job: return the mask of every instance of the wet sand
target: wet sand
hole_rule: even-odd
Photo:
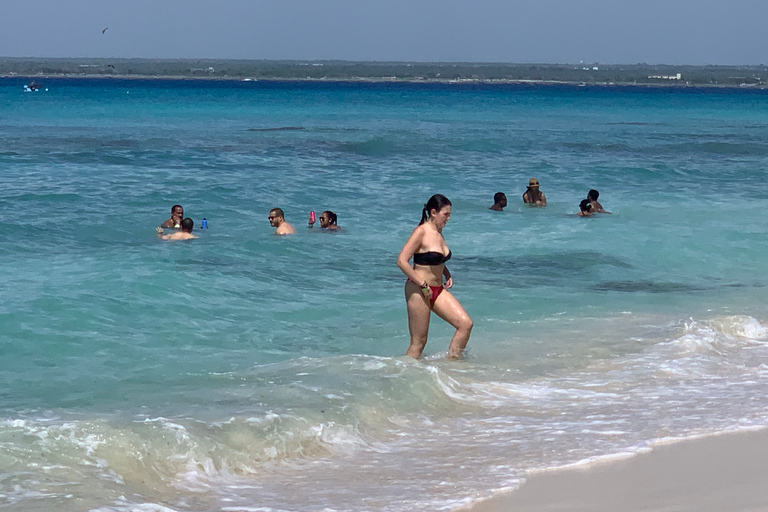
[[[550,511],[595,512],[768,512],[768,428],[701,438],[657,446],[651,452],[624,459],[579,467],[534,474],[516,491],[499,495],[466,509],[475,512],[546,512]]]

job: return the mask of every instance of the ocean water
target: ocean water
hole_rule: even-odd
[[[661,441],[768,425],[768,236],[768,95],[763,91],[570,87],[47,79],[47,91],[23,93],[21,79],[1,79],[0,92],[0,508],[29,511],[383,511],[450,510],[520,484],[526,473],[643,451]],[[402,275],[394,263],[430,195],[440,192],[453,200],[453,216],[443,233],[452,251],[453,292],[476,322],[464,360],[444,359],[452,329],[434,316],[423,361],[404,357],[408,342]],[[154,233],[176,202],[196,221],[197,241],[163,243]],[[525,207],[520,199],[529,177],[538,177],[550,203],[546,209]],[[309,212],[336,211],[342,231],[328,234],[305,226]],[[578,218],[578,202],[594,187],[609,215]],[[266,216],[277,205],[299,232],[291,237],[275,237]],[[504,212],[488,211],[494,192],[506,192],[510,204]]]

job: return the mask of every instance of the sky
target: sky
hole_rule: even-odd
[[[281,0],[0,0],[0,57],[204,58],[231,59],[551,63],[738,65],[768,64],[768,0]]]

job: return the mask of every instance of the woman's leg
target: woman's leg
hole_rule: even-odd
[[[448,359],[458,359],[461,355],[468,342],[473,326],[473,321],[456,298],[446,289],[439,294],[431,310],[457,330],[451,340],[448,351]]]
[[[405,294],[408,316],[408,320],[410,336],[410,346],[405,354],[418,360],[421,356],[427,341],[431,311],[427,300],[422,293],[421,288],[411,281],[407,281],[405,285]]]

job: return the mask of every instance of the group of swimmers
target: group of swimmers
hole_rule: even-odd
[[[185,240],[199,238],[193,234],[194,224],[193,219],[184,216],[184,211],[182,205],[172,205],[170,218],[163,222],[156,230],[158,236],[164,240]],[[285,220],[285,215],[282,209],[278,208],[274,208],[269,212],[268,219],[272,227],[276,228],[275,234],[280,235],[284,235],[296,233],[296,228]],[[334,231],[340,229],[337,223],[337,215],[331,211],[327,210],[322,212],[319,218],[321,229],[325,230]],[[312,228],[316,221],[315,212],[311,211],[309,218],[308,227]],[[177,231],[166,235],[164,229],[173,229]]]
[[[194,223],[193,219],[184,216],[183,206],[177,204],[172,206],[171,211],[171,217],[162,223],[156,230],[158,236],[164,240],[187,240],[197,238],[192,232],[194,228]],[[163,229],[172,229],[179,230],[169,234],[165,234]]]
[[[547,206],[546,196],[540,189],[540,184],[537,178],[530,178],[528,186],[522,197],[525,204],[542,207]],[[596,189],[591,189],[588,193],[586,198],[581,201],[579,205],[580,211],[576,214],[583,217],[590,216],[596,213],[611,213],[606,211],[598,201],[599,193]],[[505,194],[501,192],[497,192],[494,196],[494,204],[488,209],[496,211],[503,211],[503,208],[507,206],[507,199]]]
[[[449,291],[453,285],[452,275],[445,264],[453,257],[442,232],[451,215],[453,203],[442,194],[434,194],[424,205],[420,222],[411,234],[397,258],[397,265],[406,277],[404,289],[407,311],[410,341],[406,354],[415,359],[420,358],[426,345],[432,311],[456,329],[448,348],[447,356],[450,360],[460,358],[468,342],[473,326],[473,321],[456,297]],[[192,233],[194,225],[192,219],[183,217],[183,208],[179,205],[174,205],[171,210],[171,218],[165,221],[157,230],[159,236],[166,240],[185,240],[197,237]],[[295,227],[286,221],[284,211],[278,207],[269,211],[268,219],[277,236],[296,233]],[[539,179],[531,178],[523,199],[524,203],[540,207],[546,206],[546,197],[540,190]],[[597,200],[599,196],[598,191],[592,189],[580,204],[579,216],[590,216],[594,213],[607,213]],[[319,218],[321,229],[338,230],[337,215],[327,210],[322,212]],[[494,205],[489,209],[501,212],[507,205],[507,197],[501,192],[494,194]],[[308,227],[312,228],[316,221],[314,211],[309,216]],[[164,234],[164,227],[180,230],[168,235]]]
[[[268,219],[271,226],[276,228],[275,235],[285,235],[297,233],[295,227],[286,221],[284,211],[280,208],[274,208],[269,212]],[[321,213],[316,220],[315,211],[310,212],[308,223],[309,228],[313,227],[317,220],[319,220],[321,229],[331,231],[335,231],[340,229],[337,223],[337,215],[329,209]]]

